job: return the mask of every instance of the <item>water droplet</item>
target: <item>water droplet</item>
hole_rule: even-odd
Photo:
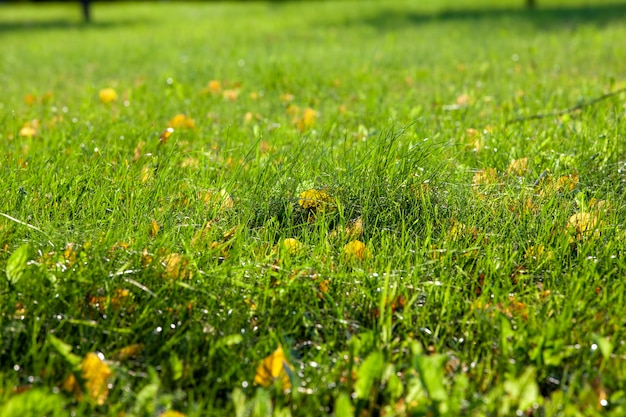
[[[172,77],[168,77],[166,81],[168,85],[172,85],[174,83],[174,79]]]
[[[155,333],[159,333],[162,332],[162,327],[158,326],[160,327],[158,327],[155,329]]]
[[[608,401],[605,399],[601,399],[600,401],[600,405],[603,407],[607,407],[608,405]]]
[[[20,370],[20,366],[16,364],[16,365],[13,366],[13,370],[17,372],[18,371]]]
[[[245,388],[247,388],[249,384],[248,383],[247,381],[243,381],[242,383],[242,387]]]
[[[591,345],[591,351],[594,352],[596,351],[598,347],[597,344],[596,345],[595,343]]]

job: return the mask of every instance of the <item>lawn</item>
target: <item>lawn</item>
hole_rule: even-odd
[[[92,25],[82,25],[78,4],[0,5],[0,271],[0,416],[48,415],[175,416],[565,416],[626,415],[626,52],[626,1],[540,0],[537,10],[526,10],[521,0],[352,1],[299,3],[94,3]]]

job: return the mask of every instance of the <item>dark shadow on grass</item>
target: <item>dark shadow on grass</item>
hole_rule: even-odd
[[[146,21],[138,19],[120,19],[113,21],[94,21],[90,23],[86,23],[82,21],[67,19],[49,19],[51,20],[21,21],[0,21],[0,34],[11,32],[30,32],[54,30],[90,30],[113,29],[138,25],[146,23]]]
[[[581,24],[591,24],[602,26],[615,22],[626,22],[626,2],[600,5],[583,5],[552,7],[540,7],[533,9],[524,8],[520,0],[520,8],[486,8],[446,10],[431,12],[401,11],[396,9],[385,11],[374,16],[370,16],[363,19],[348,20],[345,24],[363,24],[372,26],[382,30],[389,30],[398,29],[406,26],[440,22],[466,22],[492,20],[516,20],[529,22],[539,29],[547,30],[570,29]]]

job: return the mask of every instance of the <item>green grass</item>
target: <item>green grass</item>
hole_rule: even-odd
[[[7,271],[0,287],[0,415],[158,415],[173,409],[188,415],[365,416],[444,415],[621,416],[626,413],[625,309],[626,243],[626,93],[566,115],[510,124],[511,119],[564,109],[625,86],[626,2],[541,0],[537,11],[525,11],[521,0],[440,1],[389,1],[223,4],[188,3],[94,4],[94,25],[82,25],[77,5],[0,6],[0,184],[0,268]],[[281,345],[291,369],[266,387],[253,383],[260,363]],[[83,393],[90,385],[111,388],[98,399],[63,388],[72,374]],[[81,363],[98,363],[89,352],[100,352],[112,375],[83,373]],[[166,142],[159,139],[177,113],[193,119],[194,127],[177,126]],[[345,254],[345,245],[357,238],[367,246],[363,257]],[[111,103],[101,103],[98,92],[112,87],[119,97]],[[323,201],[305,201],[300,193],[315,189]],[[221,82],[221,92],[207,92],[210,80]],[[316,113],[307,124],[302,115],[308,107]],[[237,90],[235,100],[224,99],[224,90]],[[292,250],[283,243],[286,237],[299,240]],[[362,221],[362,235],[353,224]]]

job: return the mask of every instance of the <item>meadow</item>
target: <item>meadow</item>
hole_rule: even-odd
[[[537,10],[525,10],[522,0],[353,1],[266,3],[94,3],[92,25],[82,24],[78,4],[0,5],[0,351],[0,416],[337,416],[626,416],[626,138],[626,3],[622,1],[540,0]]]

